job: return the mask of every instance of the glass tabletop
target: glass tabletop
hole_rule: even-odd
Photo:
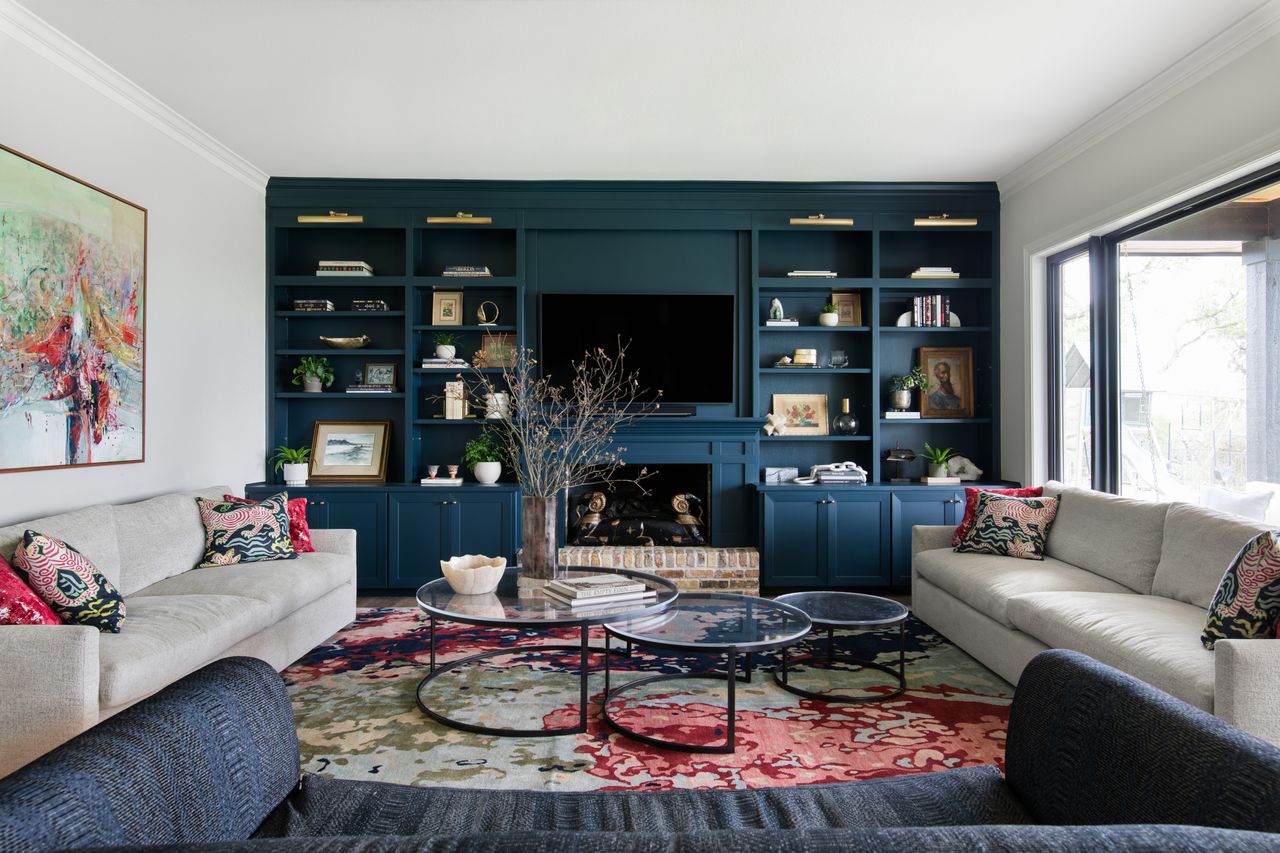
[[[908,609],[900,603],[887,598],[866,594],[835,591],[809,591],[785,594],[777,597],[776,601],[789,604],[805,612],[816,625],[860,627],[894,625],[906,619],[909,613]]]
[[[519,566],[507,567],[495,592],[478,595],[463,595],[454,592],[444,577],[423,585],[417,592],[418,605],[428,614],[465,624],[518,627],[550,627],[568,625],[599,624],[614,618],[661,613],[676,599],[679,592],[672,581],[647,573],[624,569],[570,567],[565,574],[568,578],[605,574],[616,574],[640,581],[658,592],[655,598],[609,603],[591,607],[572,608],[554,601],[537,590],[518,588]]]
[[[804,612],[790,605],[761,598],[728,593],[707,593],[685,592],[668,608],[659,615],[608,620],[606,626],[615,636],[645,645],[682,650],[722,651],[734,648],[740,651],[766,650],[792,644],[806,635],[811,630],[811,620]]]

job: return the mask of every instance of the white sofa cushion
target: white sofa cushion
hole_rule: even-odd
[[[343,584],[354,580],[355,564],[349,555],[322,552],[300,554],[293,560],[269,561],[193,570],[160,581],[138,592],[135,597],[142,601],[149,596],[230,594],[260,601],[268,606],[273,621],[278,621]]]
[[[0,554],[7,560],[11,558],[25,531],[29,529],[57,538],[69,544],[91,561],[95,566],[117,589],[121,589],[121,568],[116,527],[111,506],[98,505],[71,512],[20,523],[0,528]]]
[[[1205,609],[1164,597],[1127,593],[1055,592],[1020,595],[1010,601],[1008,612],[1014,627],[1053,647],[1078,651],[1128,673],[1205,710],[1213,712],[1215,673],[1214,653],[1202,648],[1199,637],[1205,621]]]
[[[915,571],[922,577],[987,616],[1009,627],[1014,627],[1007,613],[1010,597],[1026,593],[1054,591],[1078,591],[1116,593],[1129,593],[1128,589],[1119,583],[1051,558],[1033,562],[995,555],[953,552],[950,548],[917,553],[914,558]]]
[[[99,647],[99,699],[104,708],[134,701],[160,689],[215,658],[228,648],[273,623],[270,608],[264,603],[235,595],[213,595],[148,596],[127,598],[128,618],[120,634],[102,634]]]
[[[203,557],[205,532],[195,501],[197,497],[220,499],[229,489],[223,486],[212,486],[201,490],[164,495],[135,503],[110,507],[114,515],[121,565],[119,588],[124,595],[128,596],[160,580],[191,570]]]
[[[1162,555],[1152,584],[1152,594],[1196,605],[1204,611],[1208,608],[1227,569],[1242,548],[1257,534],[1271,528],[1263,522],[1251,521],[1212,510],[1183,503],[1175,503],[1170,508],[1166,518]]]
[[[1168,504],[1119,497],[1090,490],[1065,487],[1061,483],[1051,482],[1045,486],[1045,496],[1057,495],[1060,499],[1057,517],[1050,529],[1046,550],[1048,556],[1113,580],[1132,590],[1145,594],[1151,592],[1153,579],[1160,556]]]

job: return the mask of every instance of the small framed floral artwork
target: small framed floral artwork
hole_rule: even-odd
[[[785,418],[786,436],[801,436],[806,435],[823,436],[828,435],[828,403],[826,395],[818,394],[774,394],[772,398],[772,414]]]

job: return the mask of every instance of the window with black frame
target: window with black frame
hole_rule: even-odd
[[[1092,418],[1090,257],[1085,244],[1055,255],[1049,259],[1048,302],[1050,350],[1049,357],[1050,380],[1049,415],[1051,433],[1049,468],[1050,476],[1069,485],[1092,488]]]

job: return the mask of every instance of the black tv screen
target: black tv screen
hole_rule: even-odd
[[[599,347],[610,353],[617,352],[619,337],[626,346],[626,368],[638,372],[642,388],[661,389],[663,403],[733,403],[734,375],[734,296],[728,295],[648,294],[545,294],[540,296],[540,362],[542,375],[566,381],[572,375],[574,362],[580,361],[586,352]]]

